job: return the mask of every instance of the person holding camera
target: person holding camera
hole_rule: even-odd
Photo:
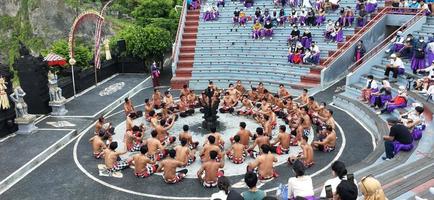
[[[434,82],[434,61],[433,61],[430,66],[424,69],[419,69],[418,72],[420,74],[424,74],[425,76],[415,81],[415,89],[420,91],[420,93],[427,93],[429,86],[433,84]]]

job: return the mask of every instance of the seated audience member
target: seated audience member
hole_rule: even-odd
[[[253,39],[259,39],[261,36],[262,29],[262,25],[260,23],[258,19],[257,22],[253,25],[252,36]]]
[[[333,22],[329,19],[327,22],[327,24],[325,28],[324,36],[326,41],[329,41],[333,39],[334,35],[333,35],[335,30],[335,26]]]
[[[402,32],[400,31],[398,31],[396,35],[391,41],[392,44],[391,45],[386,51],[386,53],[396,53],[400,51],[404,46],[404,42],[405,38],[402,36]]]
[[[334,199],[339,200],[356,200],[358,196],[358,189],[355,183],[351,181],[347,180],[342,180],[339,184],[336,189],[336,194],[334,198]]]
[[[321,198],[326,198],[326,194],[325,187],[329,185],[331,186],[333,194],[335,194],[337,190],[337,186],[344,180],[347,180],[347,171],[346,167],[344,163],[340,161],[335,161],[331,166],[332,172],[332,176],[335,178],[329,179],[325,182],[320,195]],[[356,182],[355,178],[353,184],[356,185],[357,181]],[[356,192],[357,190],[357,185],[356,187]]]
[[[419,91],[421,92],[419,93],[427,93],[429,87],[434,84],[434,60],[433,60],[430,66],[424,69],[419,69],[418,72],[423,74],[425,75],[421,78],[416,80],[415,85],[415,89]]]
[[[413,55],[414,46],[416,43],[416,42],[412,34],[408,34],[405,40],[404,39],[404,44],[403,48],[399,51],[400,57],[404,58],[411,59]]]
[[[414,129],[415,128],[419,129],[423,129],[423,128],[425,124],[425,119],[423,113],[424,113],[424,109],[422,105],[418,103],[415,104],[417,104],[414,108],[414,109],[400,116],[402,122],[410,131]]]
[[[382,82],[381,87],[377,92],[371,93],[370,103],[372,108],[379,109],[383,108],[384,104],[392,99],[392,94],[391,92],[392,88],[390,84],[387,79],[384,78],[381,82]]]
[[[225,1],[223,0],[217,0],[216,5],[218,8],[220,6],[225,7]]]
[[[404,86],[399,86],[398,93],[393,99],[385,103],[385,108],[380,111],[377,112],[377,114],[390,113],[394,111],[395,109],[399,108],[403,108],[407,106],[407,97],[406,90]]]
[[[302,147],[302,152],[301,152],[296,156],[290,156],[288,159],[288,163],[291,164],[298,160],[302,162],[305,168],[307,168],[311,167],[314,163],[314,154],[312,146],[307,143],[308,139],[308,137],[304,135],[303,135],[300,143],[301,149]]]
[[[340,22],[338,21],[335,23],[334,30],[331,34],[332,38],[333,41],[337,43],[342,42],[344,41],[344,37],[343,32],[342,24],[338,23]]]
[[[247,155],[246,146],[240,143],[240,137],[239,135],[235,135],[233,141],[234,139],[234,143],[231,145],[230,149],[228,149],[226,153],[228,157],[233,163],[237,164],[241,164],[244,162]]]
[[[288,43],[291,44],[296,42],[299,41],[300,37],[300,29],[299,31],[297,26],[294,26],[292,29],[292,30],[289,37],[288,38]]]
[[[212,194],[211,199],[212,200],[240,200],[244,198],[239,194],[239,193],[234,190],[231,190],[230,187],[231,185],[229,179],[224,176],[218,178],[218,182],[217,186],[219,190],[219,192]]]
[[[343,23],[342,23],[344,27],[351,27],[353,23],[354,19],[354,13],[350,6],[347,6],[347,9],[345,10]]]
[[[326,20],[326,16],[325,18],[326,12],[321,8],[316,12],[318,12],[316,16],[316,18],[315,22],[317,27],[320,27]]]
[[[392,54],[390,57],[390,63],[388,64],[386,64],[386,69],[384,74],[385,76],[385,78],[389,79],[389,74],[392,70],[393,74],[393,78],[394,80],[390,82],[397,82],[397,79],[399,74],[403,74],[405,70],[403,61],[395,54]]]
[[[299,22],[300,26],[304,26],[306,25],[307,13],[306,8],[302,8],[302,9],[299,15]]]
[[[209,188],[216,187],[218,182],[218,178],[224,176],[224,172],[219,169],[224,167],[224,156],[219,163],[216,159],[219,154],[217,151],[210,151],[209,154],[210,160],[203,162],[201,168],[198,170],[197,175],[198,179],[205,188]]]
[[[265,39],[265,37],[269,37],[270,39],[271,40],[272,40],[273,32],[273,26],[270,20],[266,20],[265,22],[263,31],[262,36],[263,36],[262,39]]]
[[[246,184],[249,188],[249,190],[247,191],[242,192],[241,194],[245,200],[262,200],[266,195],[266,193],[256,187],[258,180],[257,174],[252,172],[247,172],[244,177],[244,180]]]
[[[254,19],[253,24],[256,24],[257,22],[261,23],[263,22],[262,13],[261,9],[258,7],[257,7],[254,14]]]
[[[377,7],[377,0],[367,0],[366,4],[366,8],[365,8],[367,13],[371,13],[374,12]]]
[[[378,86],[377,82],[372,75],[368,75],[367,78],[366,86],[361,91],[361,100],[366,103],[369,102],[372,93],[378,92]]]
[[[384,160],[389,160],[393,158],[398,152],[394,152],[395,150],[395,143],[401,144],[404,145],[411,145],[413,141],[411,134],[407,127],[402,124],[399,123],[398,119],[394,118],[388,118],[387,122],[390,128],[390,131],[388,136],[383,136],[386,156],[381,158]]]
[[[315,26],[315,18],[316,20],[315,14],[315,10],[314,12],[313,8],[310,8],[307,12],[306,21],[306,25],[309,26]]]
[[[300,41],[304,48],[310,48],[312,45],[312,35],[309,29],[310,28],[306,28],[301,38],[301,41]]]
[[[174,184],[179,182],[183,180],[186,175],[188,171],[187,169],[183,169],[179,171],[176,171],[177,168],[185,166],[186,164],[185,162],[181,162],[175,159],[176,155],[176,151],[172,149],[168,152],[169,156],[170,157],[160,162],[158,167],[157,172],[163,172],[163,178],[164,182],[170,184]]]
[[[148,177],[155,173],[158,168],[158,166],[155,161],[150,160],[147,155],[148,150],[146,146],[141,146],[140,150],[140,154],[135,155],[129,159],[128,158],[128,163],[130,163],[130,165],[134,165],[135,169],[134,167],[135,176],[139,177],[144,178]]]
[[[420,5],[418,1],[414,0],[412,0],[408,5],[409,8],[418,9],[420,8]]]
[[[324,138],[317,141],[313,141],[312,146],[316,149],[320,151],[326,152],[330,152],[334,150],[335,150],[336,144],[336,138],[337,140],[336,134],[332,127],[327,125],[325,131],[322,132]]]
[[[104,132],[100,131],[98,134],[89,139],[90,144],[91,143],[93,151],[93,156],[97,159],[98,159],[104,156],[104,150],[107,148],[103,139],[104,135]]]
[[[252,162],[247,166],[247,171],[249,172],[253,172],[257,173],[260,180],[266,180],[270,179],[274,177],[278,177],[278,175],[274,169],[273,167],[273,163],[277,162],[277,158],[272,154],[270,150],[270,146],[264,143],[261,147],[262,154],[260,155]]]
[[[331,9],[334,10],[338,9],[339,7],[340,0],[329,0],[329,1],[331,4]]]
[[[357,16],[357,27],[362,27],[366,24],[366,20],[367,12],[365,10],[365,6],[366,5],[362,4],[360,5],[360,9]]]
[[[305,175],[305,168],[303,163],[297,160],[293,163],[293,167],[292,167],[294,174],[295,172],[295,177],[293,177],[289,178],[288,183],[288,199],[296,199],[297,197],[301,197],[307,200],[313,200],[315,199],[314,195],[312,179],[309,175]]]
[[[381,183],[373,177],[368,175],[368,176],[363,177],[359,183],[358,182],[358,186],[365,200],[386,200],[386,197],[383,190]]]
[[[116,150],[118,146],[117,142],[112,142],[111,144],[110,142],[109,148],[105,149],[103,153],[104,155],[104,160],[105,166],[110,173],[111,173],[125,169],[129,166],[128,162],[126,160],[122,160],[120,159],[120,155],[127,153],[126,151],[116,152]]]

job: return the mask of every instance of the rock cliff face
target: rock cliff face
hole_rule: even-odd
[[[78,11],[65,3],[65,0],[1,0],[0,7],[0,20],[4,20],[5,23],[23,24],[24,24],[25,30],[21,28],[14,30],[14,26],[2,26],[0,21],[0,42],[5,42],[10,41],[13,35],[19,35],[22,31],[26,35],[28,40],[26,44],[32,51],[34,54],[38,54],[44,48],[49,46],[51,42],[60,39],[67,39],[72,24],[76,16],[85,10],[79,8]],[[82,40],[91,43],[94,35],[95,24],[91,22],[86,22],[81,25],[77,33]],[[7,63],[6,59],[8,56],[8,46],[12,46],[12,44],[2,45],[0,43],[0,63]],[[103,34],[113,35],[113,33],[107,23],[105,25]],[[38,42],[37,45],[31,46],[33,45],[28,43],[35,43]],[[95,6],[95,10],[99,10],[99,7]]]

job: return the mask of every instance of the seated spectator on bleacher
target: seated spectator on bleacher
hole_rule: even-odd
[[[366,21],[366,19],[365,18],[367,14],[365,10],[365,5],[363,4],[361,4],[359,8],[358,14],[357,17],[357,27],[363,27],[365,25]]]
[[[423,69],[426,67],[425,62],[425,54],[426,44],[422,35],[417,42],[415,44],[414,48],[414,52],[413,56],[411,60],[411,67],[413,71],[413,74],[416,74],[418,69]]]
[[[298,20],[297,11],[293,8],[290,14],[290,16],[288,16],[288,19],[291,26],[292,26],[296,25]]]
[[[279,12],[279,17],[278,15],[277,21],[279,26],[284,26],[286,21],[286,19],[285,12],[283,8],[281,8]]]
[[[336,193],[334,196],[334,200],[356,200],[358,196],[358,190],[356,184],[348,180],[342,180],[339,184],[336,189]]]
[[[404,86],[399,86],[398,90],[398,94],[391,100],[385,103],[385,108],[380,111],[377,112],[377,114],[390,113],[394,111],[395,109],[399,108],[403,108],[407,106],[407,97],[406,90]]]
[[[239,25],[240,21],[240,17],[239,19],[240,13],[240,9],[239,11],[238,7],[236,7],[234,12],[233,15],[234,13],[233,20],[234,26],[237,25]]]
[[[258,19],[254,25],[253,24],[252,37],[254,39],[259,39],[261,36],[262,26],[259,21]]]
[[[288,43],[291,44],[296,42],[300,40],[300,29],[299,31],[297,26],[294,26],[292,29],[292,30],[288,39]]]
[[[416,0],[412,0],[410,4],[408,4],[408,6],[409,8],[418,9],[420,8],[420,5],[418,1]]]
[[[363,196],[365,200],[386,200],[386,196],[385,195],[382,187],[380,182],[373,177],[369,175],[362,178],[358,185]]]
[[[405,38],[402,36],[402,32],[400,31],[398,31],[396,35],[391,41],[391,42],[392,43],[386,51],[386,53],[395,53],[400,51],[404,46],[404,42]]]
[[[333,39],[332,34],[334,32],[335,28],[334,23],[329,19],[327,22],[327,26],[326,24],[324,35],[326,40],[331,40]]]
[[[426,46],[425,50],[427,54],[426,56],[427,58],[427,63],[430,64],[434,61],[434,38],[432,37],[431,36],[428,40],[428,44]]]
[[[317,11],[316,19],[315,22],[317,27],[321,26],[326,20],[326,16],[324,15],[326,15],[325,11],[321,8]]]
[[[432,61],[432,64],[427,68],[423,69],[419,69],[418,72],[424,74],[424,76],[416,81],[415,84],[415,89],[419,91],[421,92],[419,93],[427,93],[429,87],[434,84],[434,61]]]
[[[389,135],[385,136],[383,136],[384,141],[385,149],[386,156],[382,157],[383,160],[389,160],[393,158],[397,152],[394,152],[394,143],[397,142],[405,145],[412,144],[413,140],[410,132],[407,127],[400,123],[398,119],[396,118],[388,118],[387,120],[388,126],[389,124],[390,130]]]
[[[216,6],[219,7],[221,5],[223,7],[225,7],[225,1],[223,0],[217,0],[217,2]]]
[[[307,12],[305,8],[302,8],[302,9],[299,15],[299,22],[300,26],[305,26],[306,24],[306,22]]]
[[[405,70],[404,65],[404,64],[401,58],[399,58],[396,54],[392,54],[390,57],[390,63],[388,64],[386,64],[386,69],[384,74],[385,76],[385,78],[389,79],[389,75],[392,70],[393,74],[393,78],[394,80],[390,82],[397,82],[397,79],[399,74],[403,74]]]
[[[307,11],[306,24],[308,26],[314,26],[315,24],[315,13],[313,9],[314,8],[310,8],[308,12]]]
[[[400,0],[399,7],[406,8],[408,7],[408,2],[405,0]]]
[[[273,30],[272,26],[273,28],[273,26],[270,20],[266,20],[266,22],[265,22],[263,31],[262,36],[263,36],[262,39],[265,39],[265,37],[269,37],[270,40],[272,40]]]
[[[392,0],[392,7],[396,8],[400,7],[400,0]]]
[[[329,179],[325,182],[320,195],[321,198],[326,198],[326,194],[325,187],[329,185],[331,186],[333,194],[336,194],[337,190],[337,187],[342,181],[347,180],[347,171],[346,167],[344,163],[340,161],[335,161],[331,166],[332,172],[332,176],[335,178]],[[357,182],[354,178],[354,184],[355,186]],[[357,190],[357,185],[356,187],[356,192]]]
[[[343,19],[342,17],[343,21],[340,23],[345,27],[351,27],[353,23],[354,19],[354,13],[350,6],[347,6],[347,9],[345,11]]]
[[[414,45],[415,47],[416,42],[412,34],[408,34],[405,40],[404,41],[404,46],[399,52],[401,58],[411,59],[413,55]]]
[[[244,2],[244,6],[247,8],[249,8],[253,6],[254,2],[253,0],[245,0]]]
[[[401,121],[410,131],[414,129],[413,128],[425,125],[425,119],[423,114],[424,110],[423,106],[420,104],[418,102],[414,109],[400,116],[401,120]]]
[[[245,200],[262,200],[266,195],[266,193],[264,191],[260,190],[256,187],[258,180],[257,174],[252,172],[247,172],[244,177],[244,180],[246,184],[249,188],[249,190],[244,192],[241,194]]]
[[[425,15],[429,16],[430,14],[431,16],[431,11],[429,7],[429,4],[424,2],[425,1],[420,1],[420,8],[425,11]]]
[[[390,83],[386,80],[388,79],[383,79],[382,82],[381,87],[378,91],[378,92],[371,93],[370,103],[371,107],[376,108],[374,109],[379,109],[383,108],[384,104],[392,99],[392,95],[391,91],[392,89]]]
[[[330,35],[332,36],[332,40],[337,43],[339,42],[343,42],[344,41],[344,37],[342,28],[342,24],[339,23],[339,21],[336,21],[334,27],[334,32]]]
[[[288,183],[288,199],[294,199],[297,197],[304,197],[302,198],[307,199],[311,200],[315,199],[314,194],[312,180],[310,176],[309,175],[305,175],[305,168],[303,163],[297,160],[293,164],[293,172],[295,173],[295,177],[293,177],[289,178]]]
[[[361,100],[365,103],[366,103],[370,100],[371,94],[372,93],[374,93],[378,91],[378,86],[377,82],[372,75],[368,75],[367,77],[367,81],[365,86],[366,87],[361,90]]]
[[[377,0],[367,0],[365,9],[367,13],[371,13],[374,12],[377,7]]]
[[[340,0],[328,0],[331,4],[331,9],[334,10],[338,9],[339,7]]]
[[[301,39],[300,43],[301,42],[304,48],[310,48],[312,43],[312,35],[309,29],[310,28],[306,28],[302,35]]]
[[[255,11],[254,19],[253,23],[255,24],[257,24],[255,23],[259,21],[260,23],[264,22],[262,20],[262,12],[260,8],[258,6]]]

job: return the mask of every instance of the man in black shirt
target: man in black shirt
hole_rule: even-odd
[[[295,43],[295,42],[299,40],[300,36],[300,31],[299,31],[297,26],[294,26],[292,30],[288,39],[289,44]]]
[[[394,118],[391,118],[387,119],[387,122],[390,127],[390,132],[388,136],[382,136],[385,141],[385,147],[386,157],[382,157],[383,160],[387,160],[393,158],[396,152],[394,152],[394,146],[393,142],[396,141],[402,144],[411,144],[413,141],[411,134],[407,127],[400,123],[398,119]]]

